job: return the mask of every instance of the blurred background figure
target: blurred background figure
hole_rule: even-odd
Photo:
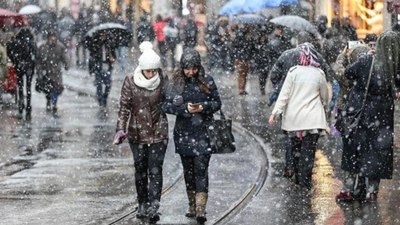
[[[157,43],[158,49],[160,54],[161,60],[163,67],[165,67],[167,66],[166,57],[167,46],[166,46],[164,29],[166,25],[166,22],[165,22],[160,14],[159,13],[156,17],[156,19],[152,26],[153,27]]]
[[[63,88],[62,70],[63,66],[67,71],[69,67],[69,63],[67,60],[65,48],[58,40],[56,32],[50,31],[47,37],[47,41],[39,47],[37,55],[37,64],[36,64],[38,79],[42,79],[44,81],[42,89],[46,97],[46,110],[49,111],[51,110],[54,114],[57,113],[58,107],[57,109],[58,96],[63,92],[64,86]]]
[[[29,27],[23,25],[23,21],[16,23],[15,25],[20,28],[13,40],[7,44],[7,52],[8,56],[15,68],[17,77],[17,82],[18,90],[17,94],[18,104],[18,118],[23,118],[23,113],[25,108],[25,119],[29,121],[31,118],[32,105],[31,104],[31,83],[34,72],[35,64],[36,47],[35,38],[32,32]],[[25,104],[24,88],[26,95],[26,102]]]
[[[140,21],[137,27],[136,31],[137,35],[137,39],[138,43],[139,44],[145,41],[149,41],[151,42],[154,40],[155,36],[155,34],[151,24],[148,20],[147,17],[148,17],[147,14],[145,14],[140,17]]]
[[[170,18],[172,17],[166,19],[166,25],[164,28],[165,39],[166,47],[166,53],[167,55],[169,50],[170,61],[170,65],[168,68],[169,70],[173,69],[177,66],[175,60],[175,56],[177,44],[181,43],[180,42],[179,31],[180,33],[179,28],[177,23],[174,18]]]
[[[230,51],[229,47],[230,43],[229,25],[229,21],[227,17],[221,16],[215,21],[208,26],[208,30],[206,38],[207,38],[209,55],[209,63],[208,65],[209,69],[216,68],[221,68],[225,71],[229,69],[232,65],[230,63]]]
[[[70,60],[72,57],[72,51],[73,47],[72,40],[73,35],[75,26],[75,21],[67,8],[63,8],[61,11],[61,15],[57,24],[58,34],[59,39],[64,46],[66,47],[68,59]]]
[[[94,41],[87,47],[90,53],[89,64],[89,73],[95,76],[95,80],[97,99],[100,107],[106,110],[107,103],[107,99],[110,92],[112,79],[111,78],[113,67],[116,57],[116,50],[114,46],[110,42],[105,31],[100,31],[98,34],[98,38],[94,38]]]

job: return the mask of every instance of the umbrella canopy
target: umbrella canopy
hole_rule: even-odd
[[[223,6],[221,8],[219,12],[220,15],[231,15],[243,13],[255,13],[267,8],[275,8],[284,5],[298,4],[298,0],[253,0],[249,1],[245,0],[231,0]]]
[[[15,17],[20,16],[18,13],[14,12],[1,8],[0,9],[0,17]]]
[[[99,35],[101,32],[99,31],[104,31],[106,35],[106,41],[113,43],[115,47],[122,46],[127,46],[129,43],[132,37],[132,32],[128,31],[126,27],[120,24],[116,23],[104,23],[96,26],[89,30],[85,35],[85,45],[89,46],[90,45],[94,42],[98,41]]]
[[[319,33],[318,32],[315,26],[313,25],[308,21],[298,16],[288,15],[284,15],[286,16],[281,16],[271,19],[270,22],[275,24],[288,27],[298,31],[306,31],[315,34]]]
[[[25,17],[15,12],[10,11],[2,8],[0,8],[0,25],[4,25],[6,24],[10,25],[18,23],[23,24],[27,24],[27,21]]]
[[[258,25],[266,24],[267,22],[265,17],[255,14],[242,14],[244,15],[240,15],[233,17],[232,21],[233,23],[246,24],[260,24]]]
[[[35,5],[27,5],[23,7],[19,10],[19,14],[25,15],[36,14],[42,11],[42,10],[39,6]]]

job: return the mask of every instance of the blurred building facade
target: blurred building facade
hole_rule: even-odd
[[[356,27],[359,37],[363,38],[366,34],[371,33],[379,34],[383,31],[391,28],[393,23],[397,22],[397,14],[388,11],[388,0],[315,0],[315,12],[316,16],[321,15],[327,15],[329,23],[333,17],[342,18],[346,17],[350,18],[352,25]]]

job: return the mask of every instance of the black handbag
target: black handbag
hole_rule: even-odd
[[[231,153],[235,152],[236,148],[235,141],[234,137],[232,133],[232,119],[226,119],[221,109],[220,111],[220,119],[215,119],[214,116],[207,122],[206,127],[208,136],[210,140],[211,150],[213,154],[218,154]]]
[[[371,76],[373,68],[374,59],[373,57],[372,61],[368,79],[361,108],[357,110],[353,110],[350,114],[348,110],[349,106],[347,107],[346,108],[345,112],[348,112],[341,115],[340,115],[336,123],[336,127],[340,133],[341,132],[345,137],[349,137],[353,131],[354,132],[356,130],[360,122],[363,112],[367,96],[371,78]]]
[[[39,93],[43,93],[41,92],[45,93],[46,85],[46,79],[45,81],[44,76],[40,76],[42,77],[37,77],[36,81],[35,82],[35,90]]]

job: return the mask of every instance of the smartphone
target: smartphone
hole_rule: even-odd
[[[360,41],[348,41],[347,44],[348,49],[351,49],[360,44]]]
[[[189,103],[189,106],[194,108],[198,108],[200,105],[200,103]]]

